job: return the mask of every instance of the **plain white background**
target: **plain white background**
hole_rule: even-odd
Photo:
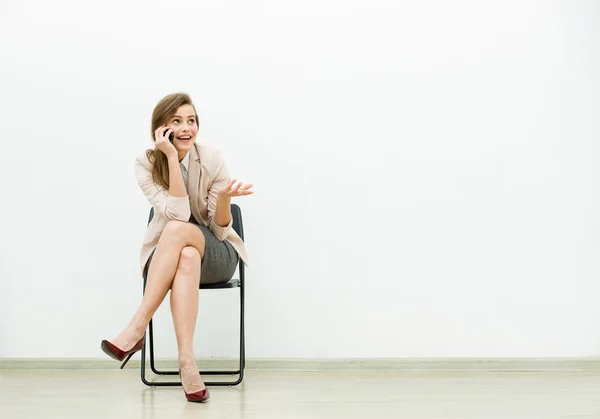
[[[99,341],[114,338],[127,323],[142,298],[138,258],[149,207],[134,178],[134,158],[151,146],[150,117],[155,104],[166,94],[183,90],[193,96],[200,118],[199,141],[222,149],[234,177],[255,184],[255,195],[236,200],[243,210],[250,264],[247,273],[247,356],[251,358],[534,357],[584,357],[600,355],[600,175],[597,162],[600,157],[600,5],[593,1],[458,1],[310,0],[301,2],[261,1],[45,1],[3,2],[0,7],[2,151],[0,155],[2,186],[0,358],[104,358]],[[196,340],[197,357],[236,355],[237,292],[202,292]],[[156,315],[159,357],[177,356],[167,299]]]

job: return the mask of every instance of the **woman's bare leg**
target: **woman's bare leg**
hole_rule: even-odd
[[[181,373],[181,378],[184,389],[188,394],[203,390],[205,386],[199,374],[193,348],[193,339],[198,311],[199,284],[201,273],[201,256],[194,247],[188,246],[182,249],[176,274],[171,289],[171,310],[177,339],[179,366]]]
[[[140,340],[144,333],[150,320],[164,299],[173,282],[178,265],[182,249],[187,246],[194,247],[203,258],[205,242],[203,233],[194,224],[178,221],[170,221],[165,227],[161,235],[148,272],[145,292],[140,306],[127,327],[112,343],[123,350],[129,350]]]

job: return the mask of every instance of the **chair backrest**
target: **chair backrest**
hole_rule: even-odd
[[[151,207],[148,221],[148,225],[149,225],[154,215],[154,209],[155,208]]]
[[[244,235],[242,217],[241,211],[240,207],[236,204],[231,204],[231,208],[232,218],[233,220],[232,227],[240,237],[244,242]]]
[[[241,211],[240,207],[236,204],[231,204],[231,210],[233,222],[232,227],[244,242],[244,237],[242,217]],[[150,223],[154,215],[154,208],[152,207],[149,215],[148,224]]]

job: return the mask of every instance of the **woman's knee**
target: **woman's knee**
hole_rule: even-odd
[[[201,259],[204,257],[205,243],[204,233],[195,225],[191,223],[172,220],[168,222],[161,234],[159,241],[161,243],[165,246],[190,246],[195,248],[199,252]]]
[[[161,238],[165,238],[180,237],[186,226],[186,222],[174,220],[169,220],[165,226],[161,234]]]
[[[181,251],[179,259],[178,269],[187,272],[196,272],[200,269],[201,265],[201,259],[200,254],[197,249],[191,246],[185,246]]]
[[[204,235],[198,227],[192,223],[174,220],[169,220],[165,226],[160,236],[183,238],[188,240],[199,241],[204,241]]]

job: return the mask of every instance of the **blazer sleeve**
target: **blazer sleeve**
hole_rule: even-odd
[[[190,218],[191,212],[189,200],[189,196],[179,197],[171,196],[165,188],[154,182],[151,171],[144,163],[142,157],[136,158],[135,173],[138,184],[146,197],[151,204],[155,211],[170,220],[175,220],[188,222]]]
[[[216,162],[214,171],[215,175],[214,179],[208,191],[208,202],[207,207],[208,211],[209,227],[218,239],[222,242],[228,236],[233,224],[233,217],[229,222],[227,226],[219,226],[214,221],[214,217],[216,209],[218,194],[220,190],[228,185],[230,181],[230,174],[223,157],[220,151],[215,150],[215,162]]]

